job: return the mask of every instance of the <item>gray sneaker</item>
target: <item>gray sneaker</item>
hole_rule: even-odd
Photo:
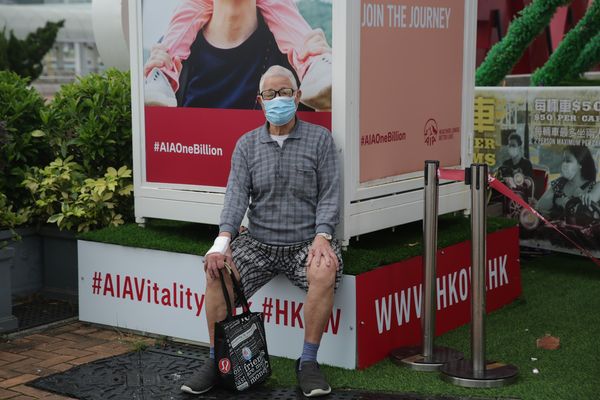
[[[316,361],[306,361],[302,363],[302,369],[299,369],[300,359],[296,360],[296,372],[298,383],[305,397],[315,397],[327,395],[331,392],[331,387],[327,382]]]
[[[181,391],[192,394],[201,394],[211,390],[217,381],[217,371],[213,359],[209,359],[204,363],[200,369],[184,382],[181,387]]]

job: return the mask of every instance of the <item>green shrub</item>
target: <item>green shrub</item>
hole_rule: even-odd
[[[13,207],[8,201],[6,195],[0,192],[0,230],[11,229],[23,224],[27,222],[29,215],[30,211],[26,209],[16,210],[18,211],[13,211]]]
[[[12,205],[8,201],[4,193],[0,192],[0,230],[9,230],[11,233],[11,241],[16,240],[20,240],[20,235],[14,231],[14,228],[27,222],[29,218],[29,210],[25,209],[14,211]],[[9,245],[8,241],[0,241],[0,249]]]
[[[64,158],[71,155],[76,163],[81,164],[88,177],[98,177],[103,175],[107,166],[125,165],[131,168],[132,164],[131,123],[130,82],[129,74],[110,68],[102,74],[91,74],[78,80],[77,82],[63,86],[49,105],[48,111],[42,114],[45,130],[50,136],[50,141],[58,157]]]
[[[131,170],[124,165],[118,170],[111,167],[107,168],[102,178],[87,178],[81,165],[73,161],[73,157],[69,156],[65,159],[57,159],[44,168],[33,168],[23,183],[31,193],[35,201],[34,213],[49,223],[56,223],[60,229],[75,230],[79,232],[84,232],[96,227],[117,226],[124,223],[124,217],[119,211],[129,206],[133,186],[131,182]]]
[[[31,166],[45,166],[53,159],[51,149],[43,132],[39,130],[41,125],[41,112],[45,107],[44,101],[35,89],[28,87],[28,79],[19,77],[16,73],[5,71],[0,71],[0,191],[6,195],[9,202],[20,208],[27,199],[27,191],[21,188],[20,184],[24,178],[26,169]]]

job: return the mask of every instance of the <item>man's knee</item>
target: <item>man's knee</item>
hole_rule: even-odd
[[[336,278],[336,273],[337,271],[335,266],[329,266],[329,267],[322,265],[318,267],[313,265],[308,268],[307,275],[309,286],[317,286],[324,289],[329,289],[334,287]]]

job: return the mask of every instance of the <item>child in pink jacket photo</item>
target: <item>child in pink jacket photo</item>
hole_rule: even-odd
[[[321,29],[312,29],[302,16],[293,0],[256,0],[255,7],[273,35],[278,49],[284,54],[300,80],[301,102],[312,109],[319,110],[331,110],[331,49]],[[180,76],[182,69],[182,63],[190,57],[191,48],[199,33],[203,34],[214,15],[218,12],[217,7],[228,8],[233,17],[241,17],[235,15],[236,6],[239,11],[248,5],[248,0],[184,0],[176,9],[161,42],[154,45],[144,68],[145,82],[145,105],[177,107],[177,100],[175,94],[180,86]],[[217,48],[228,49],[241,43],[210,43]],[[244,1],[243,6],[235,3],[240,1]],[[243,64],[245,60],[238,60]]]

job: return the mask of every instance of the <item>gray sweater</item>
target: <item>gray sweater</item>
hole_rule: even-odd
[[[316,233],[323,232],[333,235],[339,219],[340,191],[340,178],[339,165],[334,143],[329,131],[320,126],[298,120],[281,148],[269,135],[267,124],[245,134],[238,140],[233,154],[223,210],[221,214],[220,230],[236,235],[244,215],[248,207],[249,233],[260,242],[277,245],[284,245],[312,240]]]

